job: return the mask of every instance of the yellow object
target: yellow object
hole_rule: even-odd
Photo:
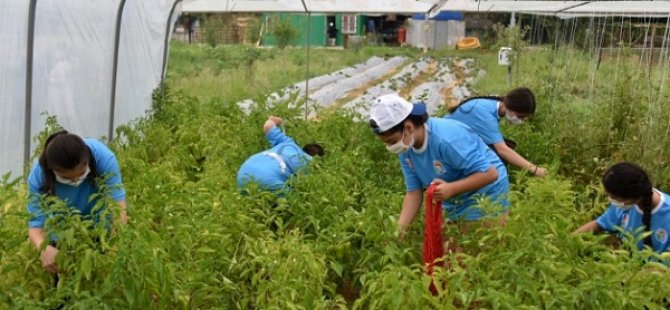
[[[459,40],[458,41],[456,45],[457,49],[471,49],[480,48],[481,46],[478,38],[474,37],[466,37]]]

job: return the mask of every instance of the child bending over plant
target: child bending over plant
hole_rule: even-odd
[[[415,217],[423,201],[423,191],[435,183],[434,200],[443,202],[442,207],[451,221],[474,221],[483,218],[487,212],[478,206],[477,197],[484,197],[502,206],[502,210],[493,215],[502,215],[500,219],[504,221],[509,205],[507,198],[509,187],[507,170],[499,158],[469,127],[453,119],[439,118],[429,118],[424,104],[411,104],[394,93],[377,98],[372,105],[370,112],[370,125],[380,141],[384,143],[389,152],[398,155],[405,181],[406,192],[398,222],[401,238]]]
[[[670,244],[668,236],[670,229],[670,200],[668,195],[654,188],[648,174],[638,165],[628,162],[622,162],[614,165],[605,172],[602,179],[603,186],[609,197],[609,208],[598,218],[580,227],[575,232],[579,233],[586,232],[598,232],[602,231],[615,232],[619,229],[634,235],[639,232],[638,228],[644,227],[644,230],[652,233],[637,244],[639,249],[647,246],[659,253],[667,251]],[[620,238],[626,236],[621,232]]]
[[[504,139],[500,130],[499,123],[503,116],[512,125],[520,125],[535,113],[536,104],[534,95],[530,89],[523,87],[512,90],[503,97],[493,96],[479,96],[466,99],[456,106],[449,109],[450,113],[443,117],[457,120],[472,128],[493,151],[505,162],[526,170],[535,176],[544,177],[547,173],[545,169],[530,162],[514,150],[516,144],[510,140]]]
[[[243,189],[250,183],[255,182],[264,190],[275,191],[285,190],[285,184],[292,175],[302,170],[311,161],[313,156],[324,156],[324,151],[320,144],[307,144],[302,148],[291,138],[284,133],[279,127],[284,122],[281,118],[274,116],[270,116],[263,126],[263,130],[269,143],[271,148],[259,153],[253,155],[244,162],[238,171],[237,180],[238,188]]]
[[[127,223],[125,191],[122,185],[121,173],[115,156],[109,148],[99,141],[94,139],[83,139],[66,131],[60,131],[48,137],[38,161],[33,167],[28,178],[29,202],[27,207],[31,217],[28,224],[29,228],[29,238],[40,253],[41,262],[46,272],[57,273],[56,258],[58,253],[56,235],[48,239],[44,229],[46,219],[54,214],[50,208],[50,204],[42,201],[45,196],[54,196],[59,198],[71,209],[76,209],[81,216],[90,217],[96,221],[100,220],[101,208],[95,208],[99,200],[96,196],[100,191],[99,177],[107,176],[106,180],[104,185],[111,189],[108,194],[120,209],[120,223]]]

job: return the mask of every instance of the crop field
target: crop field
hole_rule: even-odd
[[[616,161],[632,160],[646,167],[659,190],[670,191],[670,112],[667,62],[659,61],[650,68],[626,49],[597,61],[590,52],[569,48],[536,47],[525,49],[515,64],[510,85],[505,67],[498,66],[496,50],[422,52],[410,49],[370,47],[348,50],[315,49],[311,50],[309,91],[304,84],[307,61],[304,48],[256,49],[238,46],[210,47],[172,43],[167,83],[154,93],[154,106],[147,116],[117,130],[114,140],[107,141],[118,157],[128,197],[129,225],[116,227],[110,233],[76,217],[64,216],[61,224],[52,227],[60,235],[58,265],[63,270],[55,287],[54,276],[43,271],[37,252],[27,239],[27,193],[24,182],[5,177],[0,186],[0,309],[205,309],[644,309],[662,309],[668,306],[670,279],[666,265],[641,262],[650,251],[626,250],[626,244],[613,244],[609,235],[572,235],[573,230],[605,211],[608,202],[599,180],[604,170]],[[417,216],[407,237],[399,241],[396,225],[405,188],[398,159],[383,147],[364,120],[372,98],[391,91],[428,104],[432,116],[441,117],[449,106],[471,95],[502,94],[519,85],[534,90],[538,104],[536,115],[523,126],[502,125],[506,136],[518,142],[519,153],[550,170],[549,178],[533,178],[518,169],[510,168],[512,210],[507,225],[493,228],[477,227],[461,234],[455,225],[447,225],[444,233],[454,237],[465,252],[445,258],[453,267],[434,273],[439,293],[433,296],[428,289],[431,282],[422,265],[423,216]],[[285,118],[285,131],[300,144],[318,142],[326,148],[326,156],[313,160],[308,173],[295,176],[289,181],[293,190],[281,198],[252,188],[250,195],[241,195],[236,188],[236,173],[247,157],[269,147],[261,126],[270,114]],[[37,140],[58,129],[57,120],[51,120]]]

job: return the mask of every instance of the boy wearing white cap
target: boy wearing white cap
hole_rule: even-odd
[[[455,120],[439,118],[429,118],[424,104],[412,104],[395,94],[389,94],[377,98],[370,109],[370,126],[391,153],[398,154],[405,180],[406,192],[398,224],[402,234],[414,218],[423,200],[423,191],[433,183],[437,184],[434,195],[434,200],[441,200],[448,217],[452,221],[461,220],[470,221],[477,220],[487,215],[478,205],[477,198],[485,197],[501,205],[505,214],[510,205],[507,199],[509,188],[507,170],[499,158],[481,139],[471,128]]]

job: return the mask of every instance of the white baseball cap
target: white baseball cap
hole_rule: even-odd
[[[375,133],[380,134],[385,132],[404,121],[409,115],[422,115],[426,113],[426,107],[422,104],[413,104],[407,101],[395,93],[381,96],[375,99],[370,110],[370,121],[374,121],[373,129]]]

